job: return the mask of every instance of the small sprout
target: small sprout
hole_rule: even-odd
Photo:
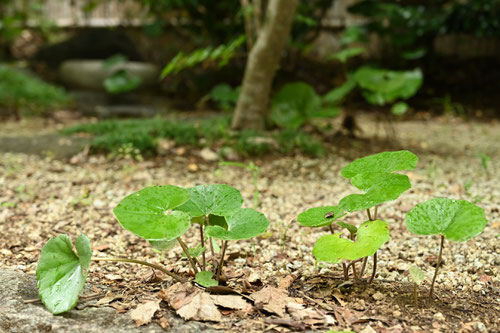
[[[211,287],[218,286],[218,282],[217,281],[213,279],[213,272],[209,271],[201,271],[196,274],[195,281],[199,284],[203,286],[208,288]]]
[[[418,307],[418,292],[417,287],[425,280],[425,276],[423,272],[420,268],[416,266],[412,266],[409,270],[409,276],[412,281],[413,281],[414,286],[413,291],[413,295],[414,303],[415,307]]]

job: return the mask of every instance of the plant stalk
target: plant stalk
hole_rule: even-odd
[[[349,275],[347,266],[345,262],[343,262],[342,265],[343,266],[344,280],[348,281],[347,280],[349,279]]]
[[[188,248],[184,242],[182,241],[180,237],[178,237],[177,240],[184,252],[189,261],[195,275],[198,273],[198,268],[197,268],[194,260],[189,253]]]
[[[373,219],[371,215],[370,209],[368,207],[367,212],[367,214],[370,221],[373,221]]]
[[[202,250],[202,270],[206,270],[206,261],[205,250],[203,250],[204,246],[204,239],[203,226],[200,222],[200,234]]]
[[[360,273],[360,278],[362,279],[366,268],[368,257],[364,257],[366,258],[363,258],[363,262],[362,267]]]
[[[223,244],[221,256],[219,263],[219,266],[217,272],[216,280],[219,281],[222,271],[223,267],[225,254],[227,246],[228,241],[224,239]]]
[[[418,307],[418,303],[417,288],[417,283],[414,283],[413,293],[414,303],[414,304],[416,308]]]
[[[355,265],[357,263],[353,262],[352,264],[353,276],[355,281],[359,280],[358,279],[358,277]]]
[[[442,261],[442,253],[444,245],[444,235],[441,235],[440,249],[439,254],[438,260],[435,271],[432,281],[430,290],[429,295],[429,297],[432,297],[434,288],[435,281],[437,277],[438,271]]]
[[[374,259],[373,265],[373,269],[372,274],[368,282],[368,284],[372,283],[374,279],[376,274],[377,262],[377,252],[375,252],[375,254],[373,256],[373,261]]]
[[[173,278],[175,280],[179,282],[184,283],[188,281],[188,280],[180,276],[165,269],[164,267],[144,261],[132,259],[115,257],[105,258],[98,258],[94,257],[90,260],[97,261],[107,261],[122,262],[133,263],[142,265],[150,267],[158,270]]]

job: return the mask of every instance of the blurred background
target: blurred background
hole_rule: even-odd
[[[0,0],[0,119],[7,121],[41,120],[45,124],[53,125],[65,135],[79,133],[91,151],[117,155],[154,156],[178,146],[212,147],[205,154],[206,159],[230,159],[275,151],[282,153],[300,152],[314,156],[324,155],[325,145],[363,137],[364,116],[376,122],[387,141],[396,138],[394,123],[410,119],[433,120],[459,118],[467,122],[497,119],[500,102],[500,0],[403,0],[399,1],[317,0],[218,0]]]

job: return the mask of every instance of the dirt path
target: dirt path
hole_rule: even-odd
[[[364,284],[339,286],[341,273],[338,265],[320,265],[317,269],[311,252],[314,241],[328,231],[301,227],[294,221],[297,215],[310,207],[337,204],[339,199],[352,192],[352,186],[338,174],[344,165],[370,148],[356,142],[335,154],[319,159],[285,157],[260,161],[262,176],[258,183],[262,201],[260,209],[271,222],[270,232],[255,241],[229,244],[229,275],[240,276],[232,281],[240,286],[243,278],[254,280],[256,290],[260,284],[276,286],[287,276],[293,275],[295,280],[289,289],[290,296],[303,301],[305,306],[323,313],[326,321],[303,321],[306,325],[299,327],[259,311],[244,314],[229,311],[222,322],[213,327],[233,331],[273,329],[277,331],[308,329],[352,329],[357,332],[428,332],[432,330],[452,332],[500,331],[500,218],[498,205],[500,201],[500,126],[498,122],[468,124],[458,120],[440,120],[435,122],[414,121],[395,124],[401,146],[416,153],[421,158],[416,169],[408,174],[414,187],[395,201],[381,206],[380,216],[390,224],[392,241],[383,246],[379,254],[379,274],[375,283],[368,286]],[[0,153],[0,269],[11,268],[33,276],[41,247],[48,239],[60,233],[67,233],[73,238],[84,231],[91,239],[95,255],[126,256],[155,261],[159,260],[146,243],[121,228],[110,211],[124,196],[145,186],[164,184],[190,186],[206,183],[226,183],[241,190],[247,207],[251,206],[253,189],[250,174],[239,168],[227,168],[218,171],[217,165],[204,163],[194,157],[174,155],[145,162],[121,161],[108,161],[103,157],[91,157],[75,164],[32,155]],[[430,285],[427,281],[421,289],[422,296],[420,309],[413,308],[407,274],[409,266],[416,264],[431,277],[439,239],[418,237],[409,233],[404,226],[404,216],[415,204],[437,196],[475,201],[485,210],[489,223],[484,232],[474,240],[466,243],[447,243],[444,252],[444,265],[437,281],[437,297],[433,302],[424,296]],[[151,279],[150,270],[137,266],[92,264],[88,282],[94,292],[121,296],[102,306],[113,306],[119,314],[127,312],[143,300],[154,298],[158,291],[173,282],[167,278],[163,284]],[[173,264],[180,258],[180,249],[175,248],[166,255],[166,263],[181,273],[188,269]],[[364,136],[369,137],[378,129],[368,118],[363,120]],[[172,310],[163,306],[155,321],[172,316]],[[476,154],[484,154],[491,158],[485,170]],[[352,214],[346,219],[357,224],[365,218],[360,214]],[[187,164],[195,164],[198,171],[188,171]],[[374,153],[381,147],[373,146]]]

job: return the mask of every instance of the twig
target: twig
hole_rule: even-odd
[[[432,281],[430,290],[429,295],[429,297],[432,297],[434,288],[435,281],[437,277],[438,271],[441,264],[442,258],[442,253],[444,245],[444,235],[441,235],[441,239],[439,255],[438,260],[435,271]]]
[[[177,281],[183,283],[188,281],[184,278],[180,276],[165,269],[164,267],[144,261],[132,259],[124,258],[113,257],[109,258],[98,258],[94,257],[90,260],[97,261],[109,261],[122,262],[133,263],[142,265],[150,267],[158,270],[162,272],[171,277]]]

